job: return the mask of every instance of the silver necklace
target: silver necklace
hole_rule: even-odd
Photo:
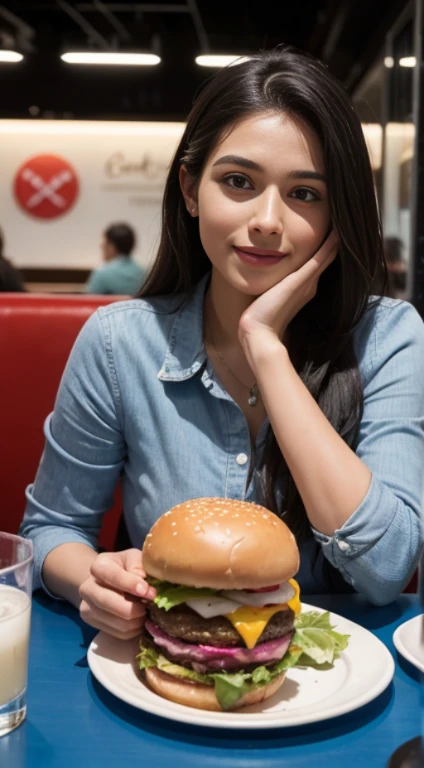
[[[209,335],[209,339],[205,339],[207,343],[211,344],[216,352],[221,361],[224,366],[237,382],[246,389],[247,389],[249,393],[248,402],[249,406],[254,407],[257,403],[259,395],[259,391],[258,386],[256,382],[250,387],[241,382],[235,374],[228,365],[216,346],[210,334]]]

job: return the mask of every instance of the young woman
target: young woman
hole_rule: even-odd
[[[281,48],[222,71],[206,85],[195,103],[169,173],[164,196],[162,236],[157,259],[139,298],[99,309],[85,325],[70,356],[53,412],[45,424],[46,445],[34,485],[29,487],[22,532],[35,543],[36,585],[77,605],[86,622],[125,639],[139,634],[145,607],[133,596],[154,597],[154,590],[145,583],[138,549],[157,517],[182,500],[204,496],[240,498],[262,503],[284,519],[297,536],[301,555],[300,584],[304,593],[358,591],[378,605],[392,601],[403,590],[417,565],[422,539],[420,524],[424,454],[424,325],[411,304],[377,296],[384,284],[385,266],[371,169],[361,126],[342,87],[319,62],[290,48]],[[97,536],[121,477],[124,514],[132,549],[97,555]]]

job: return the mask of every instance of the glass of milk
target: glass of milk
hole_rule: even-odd
[[[30,626],[33,554],[32,542],[11,534],[0,532],[0,737],[8,733],[16,727],[25,719],[26,711],[27,663]]]

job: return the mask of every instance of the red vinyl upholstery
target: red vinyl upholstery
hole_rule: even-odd
[[[68,356],[78,333],[86,320],[98,307],[123,298],[114,296],[46,295],[18,293],[0,293],[0,356],[2,373],[0,377],[1,435],[0,485],[1,491],[0,530],[16,533],[22,517],[25,505],[25,488],[34,478],[44,445],[43,424],[46,417],[53,408],[56,394]],[[100,538],[100,545],[112,550],[120,514],[119,492],[113,510],[106,515]]]

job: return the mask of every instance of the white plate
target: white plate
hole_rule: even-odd
[[[393,637],[394,644],[399,653],[407,659],[411,663],[424,673],[424,616],[420,615],[413,618],[399,626],[395,631]],[[423,631],[423,637],[420,636]]]
[[[138,640],[121,641],[101,632],[93,640],[88,651],[88,663],[93,674],[106,689],[122,700],[146,712],[183,723],[222,728],[262,729],[294,726],[325,720],[355,710],[377,697],[389,684],[394,674],[395,667],[393,658],[381,641],[362,627],[336,614],[331,614],[331,624],[336,626],[338,632],[350,635],[348,648],[330,669],[324,671],[311,668],[291,668],[287,673],[285,682],[276,694],[263,703],[248,707],[234,713],[228,712],[223,713],[198,710],[169,701],[152,692],[139,678],[135,657],[138,651]],[[302,604],[302,610],[320,610],[313,606]]]

